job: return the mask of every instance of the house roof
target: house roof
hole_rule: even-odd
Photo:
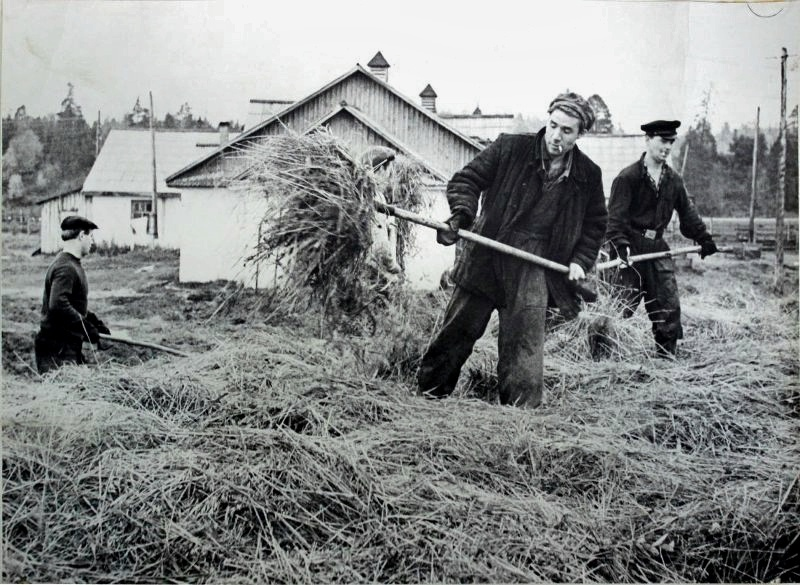
[[[416,110],[461,140],[479,151],[483,149],[483,145],[448,124],[444,120],[407,97],[357,63],[354,68],[305,97],[299,100],[255,126],[245,131],[235,139],[187,165],[166,177],[167,185],[212,159],[226,152],[235,151],[245,140],[258,136],[260,131],[272,124],[280,122],[280,118],[308,103],[331,88],[354,75],[363,75],[393,94],[412,108]]]
[[[130,193],[151,193],[153,188],[152,175],[152,148],[150,131],[145,130],[123,129],[112,129],[108,136],[83,185],[83,192],[88,193],[113,192]],[[165,180],[167,176],[218,146],[218,132],[155,131],[157,192],[162,193],[176,192],[177,190],[167,187]]]
[[[41,205],[47,202],[69,195],[80,192],[82,188],[81,186],[76,186],[76,187],[61,191],[55,194],[47,196],[37,199],[35,203],[38,205]]]

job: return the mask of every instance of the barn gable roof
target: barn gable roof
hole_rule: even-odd
[[[358,63],[354,68],[305,97],[244,132],[232,141],[175,172],[166,178],[167,184],[172,186],[193,184],[198,185],[202,184],[189,177],[192,173],[206,166],[214,167],[213,174],[218,185],[220,174],[213,161],[225,155],[239,150],[247,142],[269,133],[270,128],[281,123],[281,119],[321,96],[336,86],[344,83],[354,76],[362,76],[401,100],[406,106],[431,121],[438,127],[471,149],[477,154],[483,147],[480,143],[467,136],[395,89],[390,85],[377,77]],[[369,120],[370,126],[377,129],[378,125],[374,120]]]
[[[151,193],[153,188],[152,169],[152,145],[150,132],[146,130],[132,129],[112,129],[83,184],[83,193]],[[217,132],[155,131],[156,155],[156,183],[158,193],[171,193],[176,191],[166,185],[166,177],[216,146],[219,140]]]
[[[355,119],[356,121],[377,134],[393,147],[397,151],[419,162],[425,169],[439,179],[445,181],[449,178],[445,173],[426,162],[423,158],[377,123],[357,108],[346,104],[341,104],[339,107],[313,124],[311,126],[307,132],[321,127],[337,116],[344,114],[348,115]]]

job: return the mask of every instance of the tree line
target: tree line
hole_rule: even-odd
[[[137,98],[132,108],[121,120],[109,119],[88,123],[75,98],[73,85],[68,83],[68,90],[57,113],[36,118],[28,116],[23,105],[2,120],[2,185],[5,204],[28,206],[40,198],[80,187],[92,166],[96,155],[111,130],[117,128],[149,128],[151,113]],[[718,136],[712,132],[706,103],[703,111],[676,145],[674,161],[701,214],[708,216],[747,216],[749,211],[752,174],[753,129],[745,126],[732,131],[726,123]],[[775,195],[778,191],[778,170],[780,147],[775,129],[763,129],[758,135],[759,145],[756,215],[773,216],[776,211]],[[786,199],[786,212],[798,212],[798,109],[796,105],[788,118],[787,130]],[[194,115],[189,104],[184,102],[177,112],[169,112],[161,119],[154,120],[154,127],[162,129],[213,129],[208,120]],[[588,98],[598,115],[593,133],[612,134],[621,132],[604,100],[596,94]],[[545,121],[517,114],[514,131],[523,132],[537,131]],[[231,130],[241,131],[243,126],[236,124]]]
[[[88,123],[75,97],[74,86],[70,83],[57,113],[38,117],[29,116],[24,105],[2,119],[2,179],[4,205],[26,207],[43,197],[79,188],[88,174],[102,145],[112,129],[137,128],[150,128],[150,109],[143,107],[138,96],[132,109],[119,120],[112,118]],[[154,126],[159,129],[209,130],[214,128],[206,118],[194,116],[190,104],[184,102],[177,112],[169,112],[161,119],[154,119]],[[232,131],[242,131],[239,124],[232,126]]]
[[[715,216],[748,216],[751,197],[754,127],[743,127],[733,131],[726,152],[718,152],[718,141],[705,118],[700,117],[689,130],[678,149],[681,170],[685,156],[686,163],[683,172],[686,188],[694,198],[699,211],[704,215]],[[780,142],[778,132],[773,129],[760,129],[758,136],[758,149],[755,215],[762,217],[771,217],[776,214],[779,183]],[[796,105],[787,119],[786,143],[785,210],[792,213],[798,213],[798,109]]]

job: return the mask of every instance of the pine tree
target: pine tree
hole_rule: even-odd
[[[611,134],[615,130],[609,108],[601,96],[594,94],[588,98],[588,102],[594,111],[596,119],[590,133],[595,134]]]

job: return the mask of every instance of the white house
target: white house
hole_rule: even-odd
[[[155,166],[158,239],[153,237],[152,205],[153,199],[153,153],[151,133],[144,129],[117,129],[111,130],[81,189],[59,194],[40,200],[42,225],[41,232],[41,249],[43,253],[53,253],[61,249],[60,222],[66,215],[77,214],[86,216],[100,226],[95,235],[98,245],[132,248],[136,246],[155,246],[171,249],[179,249],[183,223],[180,208],[180,190],[166,186],[165,177],[220,146],[220,141],[227,142],[227,126],[221,131],[197,131],[159,130],[155,132]]]

